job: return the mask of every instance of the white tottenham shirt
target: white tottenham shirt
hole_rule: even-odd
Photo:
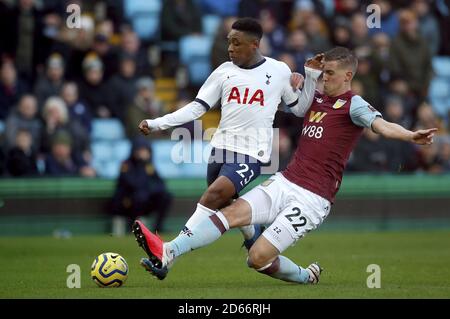
[[[305,82],[301,91],[293,89],[290,84],[291,71],[285,63],[265,56],[262,61],[250,68],[242,68],[235,65],[231,62],[225,62],[212,72],[200,89],[194,101],[174,112],[153,120],[147,120],[150,129],[154,131],[184,124],[200,117],[220,100],[221,104],[221,119],[218,127],[211,141],[213,147],[232,151],[251,156],[265,163],[269,161],[272,148],[273,129],[272,131],[274,116],[282,99],[296,116],[303,117],[312,102],[317,81],[322,71],[305,67],[306,75]]]

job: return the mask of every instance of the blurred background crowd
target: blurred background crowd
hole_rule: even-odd
[[[404,142],[385,140],[366,129],[352,156],[346,170],[360,172],[416,172],[439,173],[450,171],[450,1],[438,0],[387,1],[327,0],[93,0],[86,1],[31,0],[0,0],[0,175],[4,177],[27,176],[74,176],[115,178],[125,169],[121,163],[129,158],[133,143],[138,135],[137,125],[142,119],[158,117],[183,106],[194,98],[199,88],[212,70],[228,59],[226,36],[236,18],[248,16],[260,19],[265,33],[261,43],[262,54],[287,62],[292,71],[303,73],[305,59],[338,45],[353,48],[359,59],[358,71],[353,82],[353,91],[362,96],[381,112],[386,119],[412,129],[439,127],[435,145],[428,147],[416,147]],[[280,129],[279,143],[281,166],[285,165],[296,146],[301,120],[288,113],[278,112],[274,125]],[[378,5],[381,11],[380,28],[368,28],[367,20],[374,21],[365,9],[372,3]],[[77,4],[81,7],[80,28],[69,28],[66,20],[75,19],[67,9],[68,4]],[[203,129],[217,126],[220,116],[220,108],[215,108],[203,116]],[[170,132],[152,134],[151,139],[168,140]],[[146,159],[151,162],[152,149]],[[192,130],[192,122],[185,127]]]

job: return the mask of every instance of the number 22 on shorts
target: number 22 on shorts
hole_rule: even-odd
[[[297,207],[293,207],[292,210],[295,213],[290,214],[286,214],[285,216],[289,221],[290,222],[292,227],[294,228],[295,232],[298,232],[300,227],[306,225],[307,221],[305,217],[304,216],[300,216],[301,215],[301,210]],[[298,219],[298,224],[296,218],[297,217],[298,217],[299,215],[300,217]],[[295,220],[295,223],[292,222]]]

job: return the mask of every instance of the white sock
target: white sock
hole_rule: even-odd
[[[255,233],[255,229],[253,225],[247,225],[249,226],[245,226],[239,227],[239,228],[243,235],[246,240],[247,240],[251,239],[254,235]]]
[[[229,225],[227,219],[219,210],[218,212],[209,217],[203,219],[191,228],[189,233],[181,233],[173,240],[167,244],[173,250],[175,258],[176,257],[193,250],[210,244],[222,236],[223,233],[229,229]]]
[[[193,214],[186,223],[185,226],[189,229],[191,229],[205,218],[215,214],[215,211],[204,206],[199,203],[197,203],[197,207],[194,213]]]

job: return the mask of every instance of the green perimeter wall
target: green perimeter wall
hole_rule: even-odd
[[[401,228],[407,219],[409,225],[422,228],[450,228],[450,175],[346,175],[332,210],[323,228],[334,229],[358,228],[380,229]],[[76,233],[87,233],[108,232],[110,228],[110,217],[106,209],[106,205],[114,190],[115,181],[102,179],[68,178],[52,179],[40,178],[38,179],[0,179],[0,235],[31,234],[48,234],[56,229],[70,229]],[[168,222],[168,231],[177,230],[192,212],[198,199],[206,188],[205,179],[168,179],[166,184],[175,197],[175,199]],[[264,180],[269,176],[261,176],[249,186],[247,191]]]

